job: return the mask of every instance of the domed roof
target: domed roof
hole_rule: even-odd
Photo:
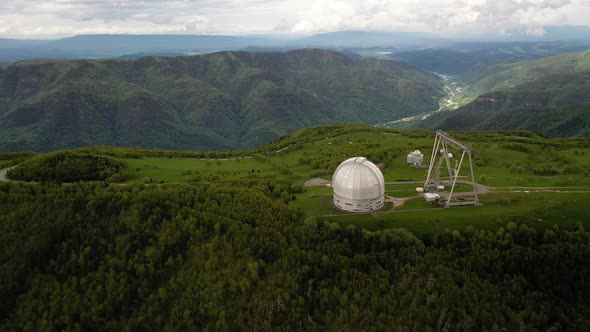
[[[384,178],[379,168],[364,157],[353,157],[342,162],[338,167],[334,173],[332,181],[332,186],[336,195],[351,199],[369,199],[378,198],[384,195]]]

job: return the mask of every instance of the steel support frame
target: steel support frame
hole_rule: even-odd
[[[446,133],[439,130],[436,135],[429,167],[426,180],[424,184],[424,189],[441,181],[440,176],[440,172],[437,179],[432,178],[433,173],[433,169],[436,163],[437,156],[440,154],[439,150],[442,146],[443,154],[447,167],[449,178],[452,182],[451,186],[451,190],[444,207],[450,207],[454,205],[451,201],[460,171],[466,154],[468,158],[469,162],[470,175],[473,188],[474,198],[473,204],[477,206],[479,203],[475,181],[471,152],[471,147],[451,137]],[[462,151],[461,157],[456,169],[454,171],[454,175],[452,170],[449,155],[449,146]],[[434,172],[435,175],[438,172]]]

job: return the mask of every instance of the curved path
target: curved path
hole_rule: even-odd
[[[0,170],[0,182],[17,182],[14,180],[8,179],[6,176],[7,172],[11,169],[16,167],[17,166],[13,166],[11,167],[10,167],[3,169]]]

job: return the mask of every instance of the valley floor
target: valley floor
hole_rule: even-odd
[[[420,114],[380,124],[376,126],[387,128],[409,128],[418,122],[426,119],[435,113],[449,111],[453,111],[460,107],[465,101],[461,99],[463,94],[468,87],[463,83],[457,80],[452,76],[433,72],[440,78],[444,85],[443,91],[447,94],[441,98],[439,102],[439,108],[430,112]]]

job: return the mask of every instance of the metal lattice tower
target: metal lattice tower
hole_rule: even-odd
[[[444,184],[440,181],[440,169],[442,165],[444,158],[439,158],[439,159],[435,167],[433,177],[432,175],[432,179],[439,179],[436,181],[433,180],[433,185],[436,186]]]
[[[471,147],[450,136],[446,133],[439,130],[436,134],[431,158],[427,176],[424,186],[425,190],[435,188],[439,185],[446,183],[450,183],[451,189],[446,201],[445,207],[461,205],[479,205],[472,161],[471,154]],[[473,188],[473,194],[470,200],[464,200],[460,202],[452,201],[453,194],[465,155],[467,155],[469,162],[469,169],[471,181]],[[454,168],[451,167],[451,158],[449,155],[449,149],[462,151],[460,161],[456,163]],[[448,176],[441,176],[441,170],[443,167],[443,162],[446,167],[447,172]]]

